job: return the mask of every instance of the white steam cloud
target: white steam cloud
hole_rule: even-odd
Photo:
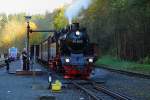
[[[69,20],[69,24],[71,24],[73,18],[78,16],[78,15],[82,9],[87,9],[91,3],[91,0],[76,0],[71,4],[73,5],[71,5],[66,9],[65,14],[65,15],[68,19]]]

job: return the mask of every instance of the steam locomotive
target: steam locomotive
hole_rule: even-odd
[[[79,77],[77,78],[87,79],[89,76],[92,70],[95,59],[94,45],[89,41],[89,37],[87,33],[85,28],[80,28],[79,23],[73,23],[73,24],[68,26],[60,31],[55,32],[54,34],[50,36],[38,46],[35,47],[38,48],[36,55],[38,56],[38,60],[48,64],[49,68],[54,71],[63,73],[65,79],[66,78],[72,78]],[[32,49],[31,49],[32,51],[34,50]]]

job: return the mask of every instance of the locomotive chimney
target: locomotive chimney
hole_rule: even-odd
[[[74,23],[70,25],[69,24],[68,29],[71,31],[75,31],[80,29],[79,23]]]
[[[69,26],[69,30],[71,31],[73,26],[72,25],[71,23]]]
[[[73,23],[74,28],[77,30],[79,30],[79,27],[80,29],[79,23]]]

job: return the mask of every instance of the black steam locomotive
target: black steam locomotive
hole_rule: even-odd
[[[38,54],[37,52],[38,58],[39,60],[48,64],[50,68],[50,69],[54,70],[58,72],[62,72],[64,74],[64,78],[72,78],[76,77],[85,78],[83,79],[88,78],[92,70],[93,65],[95,57],[94,54],[95,54],[94,50],[94,46],[90,43],[88,35],[85,28],[81,28],[79,27],[79,23],[75,23],[71,25],[70,25],[58,32],[58,31],[51,36],[46,40],[42,42],[39,46],[35,46],[38,48]]]

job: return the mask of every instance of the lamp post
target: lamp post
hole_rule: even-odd
[[[31,23],[29,23],[31,19],[31,16],[25,16],[25,17],[27,24],[27,59],[26,70],[29,70],[30,69],[29,62],[29,37],[30,29],[30,25],[29,24]]]

